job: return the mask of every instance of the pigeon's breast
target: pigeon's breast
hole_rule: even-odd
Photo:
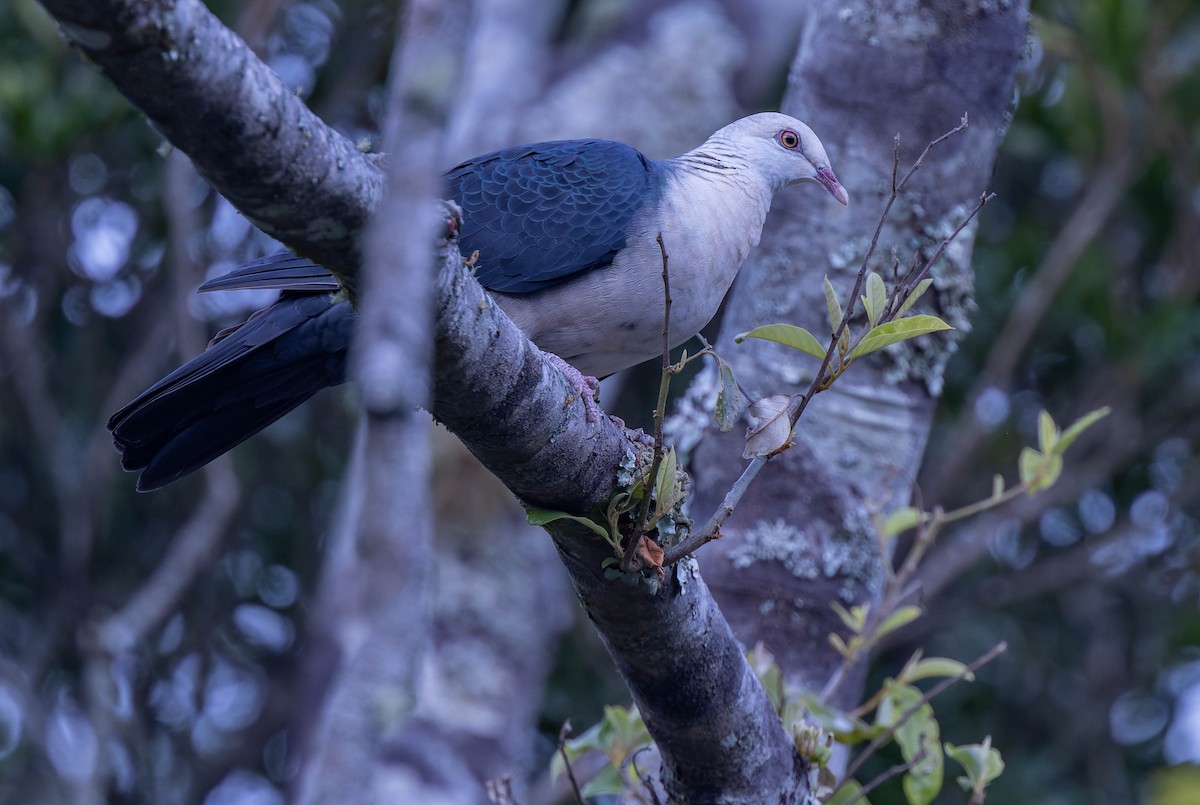
[[[603,377],[661,354],[665,304],[663,265],[665,251],[671,299],[670,342],[675,347],[694,335],[713,318],[748,253],[759,241],[770,199],[732,183],[684,174],[667,177],[660,203],[644,210],[632,224],[626,246],[609,265],[543,291],[523,295],[493,294],[502,308],[538,347],[557,354],[586,374]]]

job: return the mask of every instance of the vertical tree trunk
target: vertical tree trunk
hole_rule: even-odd
[[[783,111],[809,122],[820,135],[852,202],[846,211],[802,191],[783,194],[771,216],[761,246],[742,271],[727,306],[717,346],[744,385],[762,393],[802,390],[817,369],[817,360],[769,343],[732,345],[732,335],[764,323],[786,320],[829,337],[821,277],[826,274],[845,301],[891,188],[893,137],[899,132],[901,174],[931,139],[955,127],[966,112],[970,128],[938,146],[895,205],[872,268],[888,278],[893,246],[903,269],[918,251],[923,259],[960,222],[984,190],[1011,111],[1015,70],[1025,48],[1027,7],[1023,2],[984,4],[962,0],[879,4],[870,0],[816,3],[793,66]],[[723,539],[702,553],[703,570],[738,638],[748,646],[762,640],[776,655],[789,682],[820,690],[841,661],[826,637],[841,626],[830,606],[876,600],[883,576],[870,514],[906,505],[922,457],[945,362],[954,349],[954,338],[938,335],[900,345],[856,366],[828,392],[819,396],[801,420],[795,447],[770,463],[724,529]],[[697,484],[692,513],[708,514],[740,471],[741,433],[719,434],[709,427],[696,448],[692,469]],[[971,227],[934,270],[935,284],[925,303],[960,331],[967,330],[972,303]],[[862,674],[841,687],[835,701],[845,706],[859,701]]]

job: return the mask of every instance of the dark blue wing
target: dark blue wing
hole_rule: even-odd
[[[547,288],[582,273],[608,265],[625,245],[629,229],[640,208],[657,201],[659,177],[655,165],[634,148],[612,141],[576,140],[523,145],[480,156],[446,172],[446,193],[463,207],[465,221],[461,239],[462,252],[468,256],[478,250],[476,276],[484,287],[500,292],[527,293]]]
[[[573,140],[518,146],[471,159],[445,173],[444,193],[462,206],[465,218],[460,246],[464,256],[479,252],[475,270],[480,284],[491,290],[509,293],[528,293],[547,288],[591,270],[609,265],[626,243],[628,231],[639,210],[659,198],[660,169],[631,146],[605,140]],[[199,291],[264,288],[320,292],[337,290],[337,282],[327,270],[289,252],[278,252],[245,265],[201,285]]]

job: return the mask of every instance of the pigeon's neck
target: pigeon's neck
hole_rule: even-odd
[[[711,139],[700,147],[667,162],[667,173],[676,185],[677,195],[689,208],[691,214],[701,219],[712,219],[716,225],[709,229],[716,237],[738,241],[724,245],[741,258],[757,243],[776,189],[754,166],[730,146],[719,140]]]
[[[645,231],[636,241],[650,244],[640,259],[655,270],[646,272],[649,284],[645,294],[657,300],[661,258],[654,238],[659,233],[670,256],[672,297],[672,331],[686,337],[698,331],[712,318],[749,252],[758,245],[773,193],[763,178],[735,156],[704,147],[661,164],[663,181],[660,202],[645,222]]]
[[[772,180],[763,174],[744,153],[744,146],[721,136],[719,132],[698,147],[670,161],[680,170],[705,175],[718,181],[741,185],[753,190],[769,202],[772,195],[783,187],[774,186]]]

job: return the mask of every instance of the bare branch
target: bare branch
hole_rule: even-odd
[[[558,750],[563,760],[567,775],[571,785],[576,801],[580,805],[584,805],[584,802],[580,787],[573,770],[571,762],[566,752],[565,746],[566,740],[572,729],[570,720],[565,720],[561,728],[558,737]]]
[[[913,768],[925,759],[926,751],[923,747],[910,761],[894,765],[861,787],[859,791],[841,804],[844,805],[851,805],[865,798],[871,791],[891,779]]]
[[[767,457],[760,456],[751,459],[737,480],[726,494],[720,505],[700,529],[692,531],[686,538],[665,550],[664,566],[668,566],[684,558],[714,539],[719,538],[721,524],[732,514],[754,479],[768,461]]]
[[[351,288],[360,260],[358,234],[382,196],[383,180],[376,157],[361,153],[354,144],[319,120],[293,91],[198,0],[102,0],[45,0],[44,5],[72,40],[173,145],[189,155],[200,174],[260,228],[335,272]]]
[[[654,412],[655,438],[654,454],[647,480],[643,482],[644,495],[635,525],[621,562],[621,569],[628,573],[638,570],[638,564],[635,560],[637,548],[646,529],[651,509],[652,497],[664,453],[664,421],[670,382],[673,372],[670,357],[670,313],[672,303],[668,271],[669,260],[661,231],[656,238],[662,257],[662,275],[664,294],[664,312],[662,338],[663,346],[662,361],[658,401]],[[672,484],[675,479],[668,479]]]

